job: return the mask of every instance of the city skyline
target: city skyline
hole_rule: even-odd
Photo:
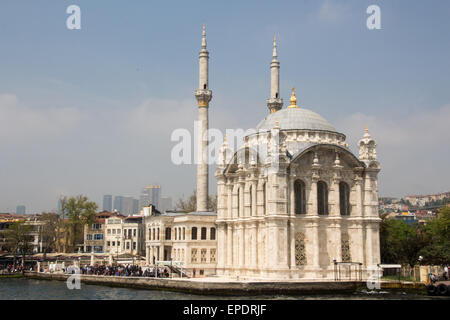
[[[380,197],[447,192],[450,176],[446,162],[450,151],[445,147],[450,138],[446,125],[450,119],[450,95],[447,88],[450,81],[449,44],[445,37],[450,27],[447,17],[450,7],[448,2],[438,2],[433,6],[421,3],[378,1],[382,14],[382,30],[368,30],[365,24],[368,1],[333,2],[324,0],[315,2],[251,3],[207,3],[203,13],[183,2],[178,5],[140,3],[132,7],[120,2],[105,7],[98,3],[78,1],[83,17],[81,30],[67,30],[65,25],[67,2],[55,4],[50,1],[29,4],[10,2],[0,4],[0,19],[5,26],[0,32],[4,49],[0,53],[0,143],[4,156],[0,161],[2,172],[0,183],[0,212],[13,211],[19,203],[25,205],[29,213],[53,210],[60,195],[74,196],[82,193],[101,206],[104,193],[119,195],[138,194],[148,181],[160,181],[169,196],[175,199],[189,196],[195,188],[195,165],[173,165],[169,156],[174,143],[169,138],[174,129],[185,128],[192,132],[197,110],[193,92],[197,86],[196,62],[202,23],[206,22],[210,55],[210,87],[215,94],[211,102],[211,127],[223,130],[227,128],[252,128],[268,113],[266,102],[269,92],[269,70],[273,35],[277,34],[280,71],[281,97],[287,102],[292,87],[296,87],[299,104],[317,112],[346,134],[350,148],[354,151],[366,124],[378,144],[378,156],[383,165],[379,182]],[[213,166],[209,170],[210,186],[216,185]],[[167,24],[167,17],[175,18],[176,23]],[[123,21],[123,16],[134,16],[132,20]],[[213,187],[208,193],[216,195]]]

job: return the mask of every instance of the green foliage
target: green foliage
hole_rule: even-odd
[[[22,221],[18,222],[13,222],[5,232],[5,237],[7,242],[6,246],[11,253],[13,253],[14,257],[17,255],[22,255],[23,258],[28,254],[32,252],[32,246],[30,242],[33,241],[33,237],[30,235],[33,230],[33,226],[29,225]],[[22,258],[22,262],[25,260]]]
[[[450,260],[450,207],[445,207],[441,209],[438,218],[431,221],[423,228],[423,234],[426,244],[420,251],[419,254],[423,256],[423,262],[429,264],[448,264]]]
[[[47,252],[53,252],[56,248],[56,243],[58,239],[58,231],[60,223],[60,218],[58,214],[54,213],[42,213],[40,221],[43,223],[41,230],[41,236],[43,244],[44,260]]]
[[[65,245],[69,245],[74,249],[77,242],[81,241],[82,232],[84,225],[92,224],[94,222],[96,211],[98,207],[94,202],[88,201],[87,197],[81,195],[69,198],[63,198],[61,202],[62,204],[62,211],[68,220],[64,225],[65,230],[68,234],[68,238]]]
[[[450,207],[442,208],[438,218],[431,220],[426,226],[418,225],[410,226],[401,220],[389,219],[383,219],[380,228],[380,239],[381,259],[383,263],[397,263],[413,265],[418,263],[419,256],[423,257],[423,264],[439,265],[448,264],[450,261]]]

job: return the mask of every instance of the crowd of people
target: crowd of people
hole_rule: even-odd
[[[448,266],[444,266],[442,275],[436,275],[431,273],[429,274],[429,278],[432,283],[434,283],[438,281],[448,281],[449,279]]]
[[[168,267],[143,267],[135,265],[130,264],[122,265],[107,265],[97,264],[92,266],[90,265],[85,265],[80,268],[74,266],[70,266],[61,270],[61,271],[65,273],[70,274],[80,273],[84,275],[91,275],[114,276],[137,277],[151,277],[168,278],[170,275]],[[40,272],[55,272],[50,268],[41,268]]]
[[[25,270],[29,270],[29,268],[21,265],[19,264],[13,265],[15,264],[0,264],[0,275],[8,275],[12,274],[21,273]]]

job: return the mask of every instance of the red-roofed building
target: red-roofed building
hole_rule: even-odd
[[[114,212],[103,211],[96,214],[93,224],[84,226],[84,238],[83,251],[88,253],[92,252],[97,253],[105,253],[105,223],[106,219],[113,217],[125,217],[118,213]]]

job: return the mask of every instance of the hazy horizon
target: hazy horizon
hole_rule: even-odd
[[[213,93],[209,114],[211,128],[254,128],[268,113],[269,82],[273,35],[277,35],[281,93],[285,108],[289,102],[291,87],[295,87],[299,105],[320,114],[345,135],[352,151],[357,154],[357,141],[362,138],[366,125],[378,145],[377,152],[381,167],[379,178],[379,197],[437,193],[450,191],[448,163],[450,134],[448,127],[450,119],[450,19],[450,2],[372,1],[292,1],[162,2],[134,1],[132,5],[124,1],[7,1],[0,2],[0,36],[2,43],[0,55],[0,143],[2,154],[0,161],[0,212],[15,212],[17,205],[25,205],[28,213],[55,210],[59,196],[86,195],[101,208],[104,194],[138,197],[145,185],[161,184],[162,196],[171,196],[174,204],[181,195],[188,197],[195,188],[196,165],[174,165],[171,161],[171,134],[174,129],[185,128],[192,132],[197,113],[194,91],[198,84],[198,53],[200,49],[202,24],[206,24],[208,47],[210,53],[209,86]],[[71,3],[81,7],[81,30],[68,30],[66,9]],[[366,9],[371,3],[381,7],[381,30],[368,30]],[[210,195],[216,195],[215,167],[210,167]]]

